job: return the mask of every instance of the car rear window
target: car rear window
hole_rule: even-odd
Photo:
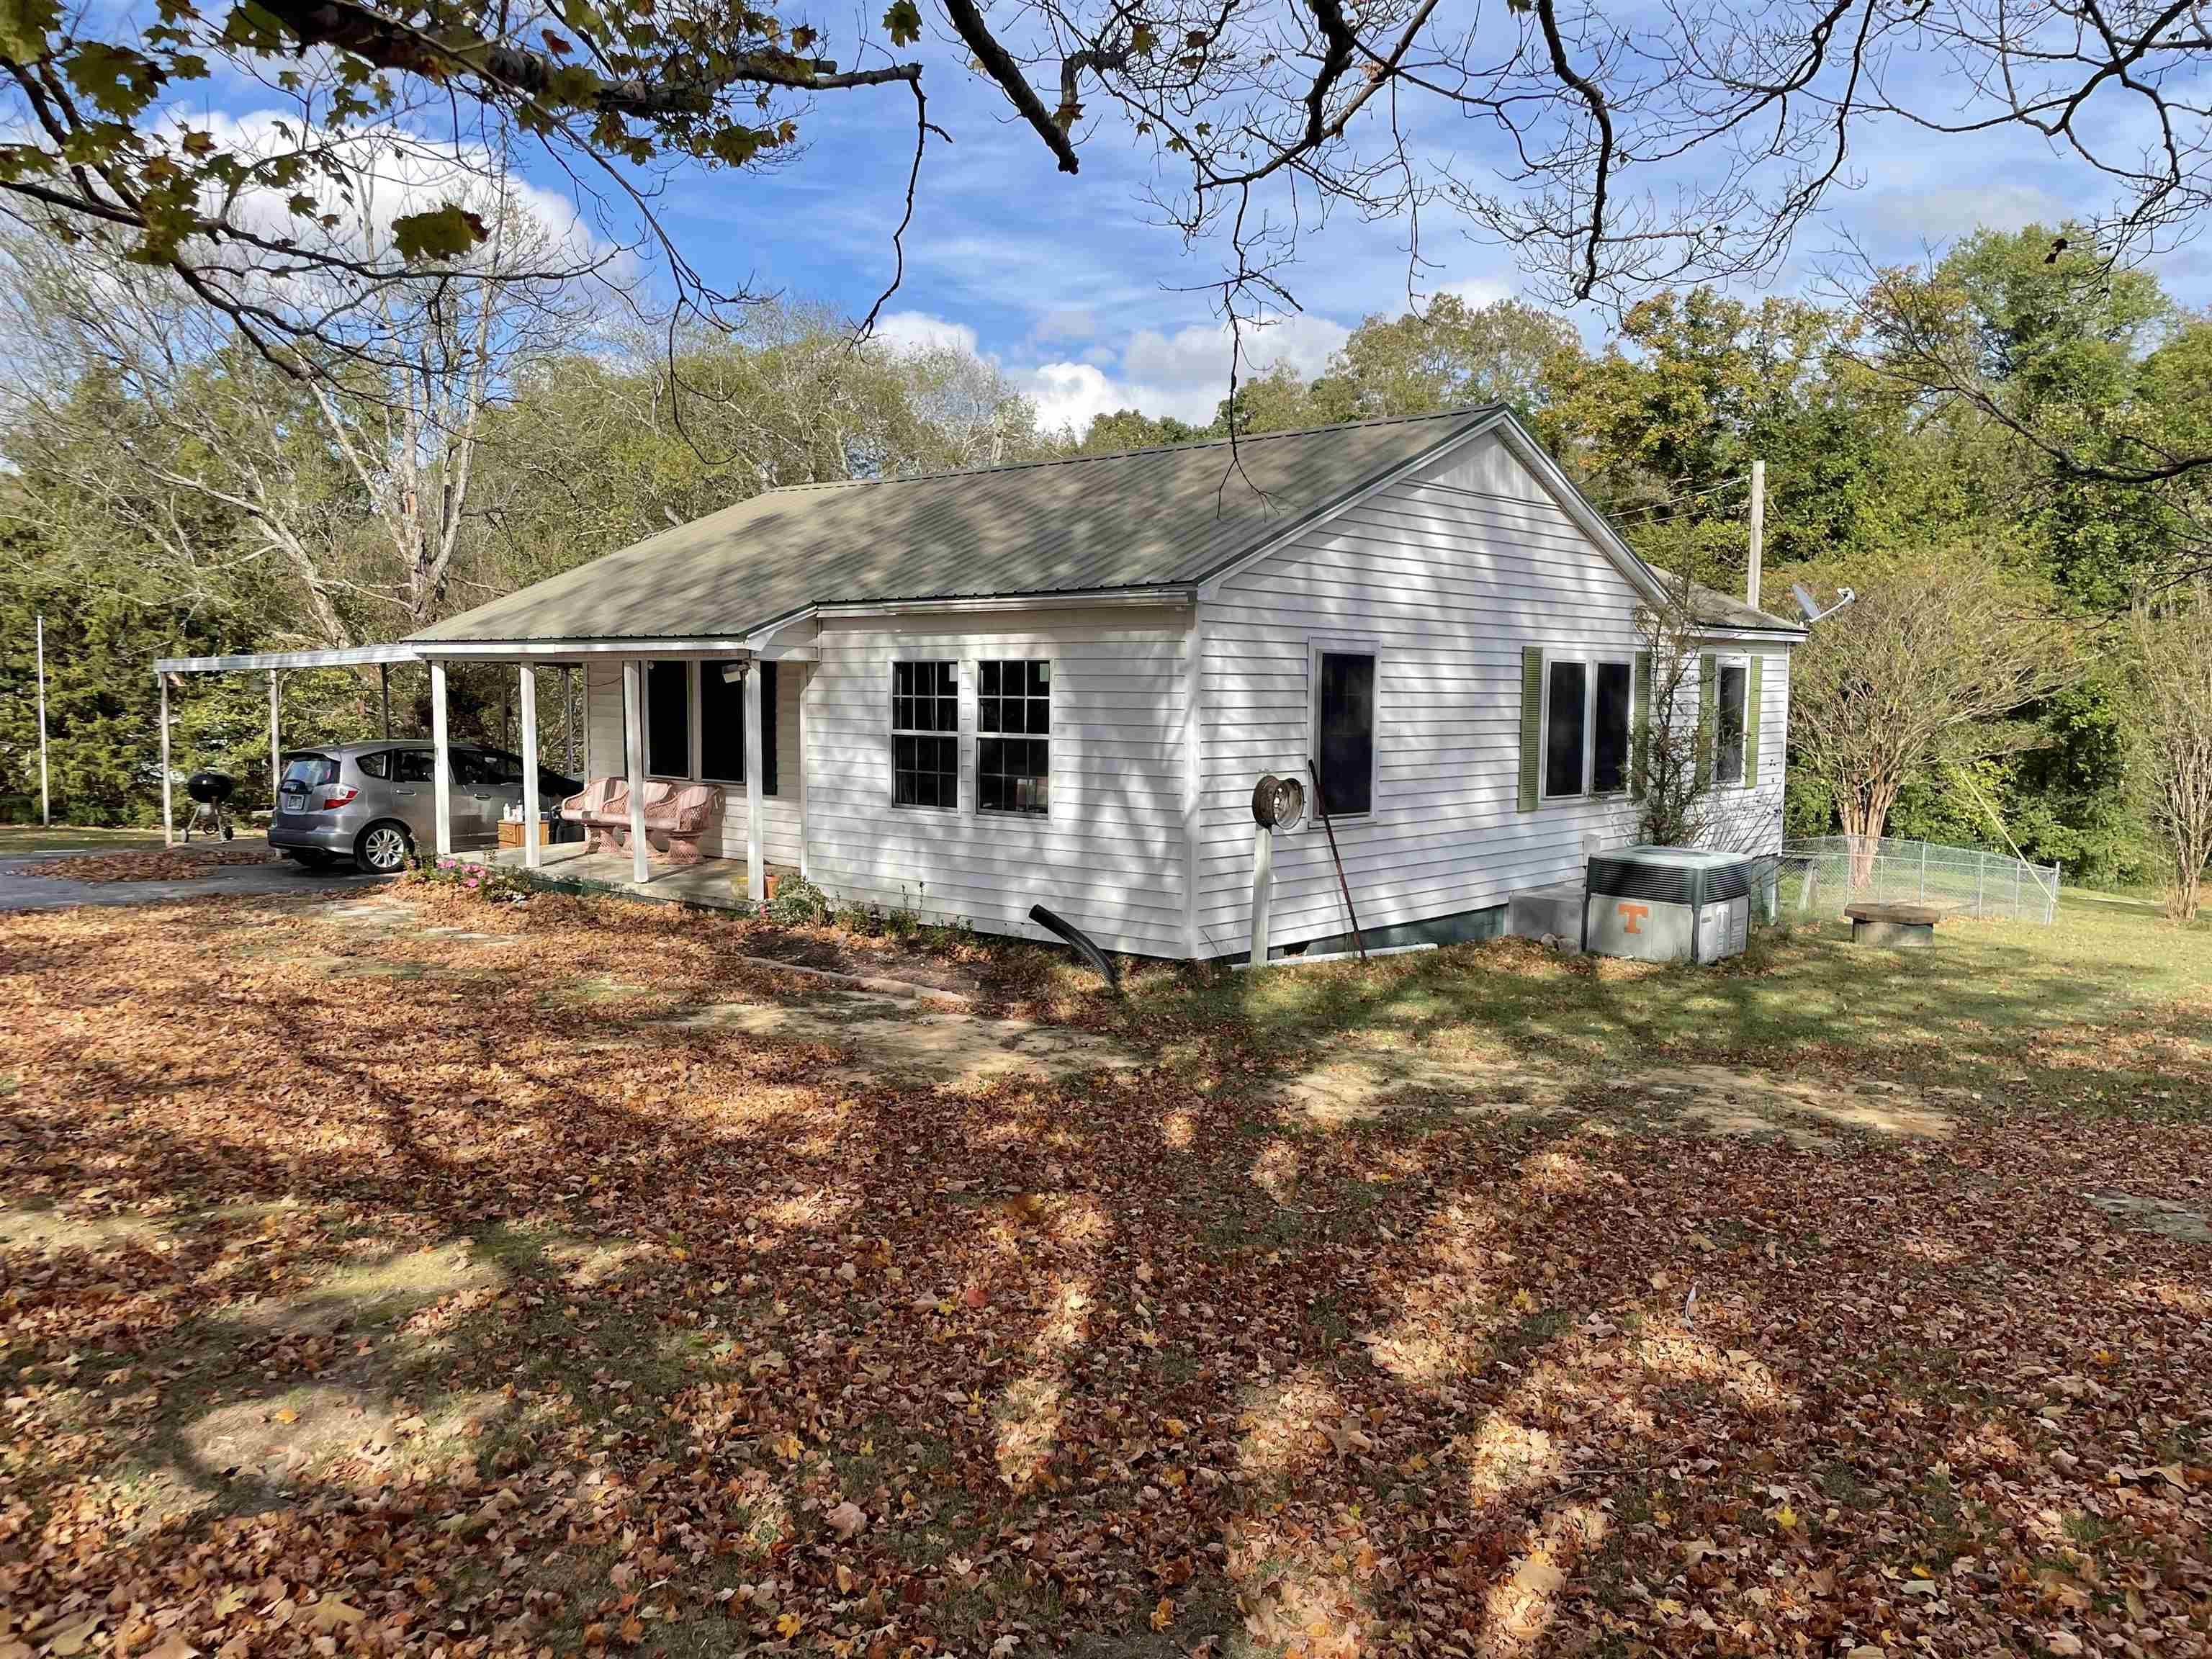
[[[338,775],[338,763],[332,757],[323,754],[299,753],[284,757],[282,781],[284,785],[296,784],[311,788],[333,783]]]

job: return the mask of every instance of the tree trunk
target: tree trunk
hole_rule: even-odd
[[[1850,884],[1854,889],[1864,888],[1870,883],[1880,841],[1885,832],[1887,813],[1894,801],[1895,790],[1884,784],[1864,784],[1833,792],[1838,816],[1850,849]]]

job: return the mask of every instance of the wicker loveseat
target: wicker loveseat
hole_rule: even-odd
[[[696,863],[703,855],[701,843],[718,829],[722,798],[720,789],[709,785],[683,785],[653,780],[644,784],[643,801],[647,844],[681,864]],[[588,850],[628,849],[631,819],[629,786],[626,779],[611,776],[592,779],[584,791],[562,801],[561,818],[583,825],[588,832]]]

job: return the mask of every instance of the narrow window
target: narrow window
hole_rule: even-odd
[[[1372,810],[1376,711],[1374,655],[1323,652],[1321,656],[1317,690],[1317,757],[1322,807],[1332,817],[1364,814]]]
[[[771,798],[777,793],[775,732],[776,720],[777,664],[757,663],[749,669],[744,661],[702,662],[700,672],[701,781],[737,786],[745,782],[744,674],[750,671],[762,675],[763,772],[762,793]]]
[[[1545,794],[1553,797],[1578,795],[1583,792],[1584,755],[1587,714],[1588,665],[1579,661],[1552,661],[1547,667],[1548,692],[1545,738]]]
[[[1741,784],[1744,780],[1744,771],[1747,667],[1742,663],[1725,663],[1719,668],[1715,779],[1720,784]]]
[[[893,664],[892,687],[893,804],[897,806],[957,807],[957,700],[956,664],[949,662],[899,662]]]
[[[356,761],[357,768],[363,775],[381,780],[387,778],[390,771],[391,750],[361,755]]]
[[[1050,663],[1047,661],[985,661],[979,665],[978,710],[978,805],[986,811],[1043,815],[1049,810]]]
[[[748,670],[743,661],[707,661],[701,665],[700,706],[702,780],[734,786],[745,782],[745,761],[743,674]]]
[[[1616,793],[1626,788],[1631,735],[1632,668],[1628,663],[1604,662],[1597,665],[1592,763],[1592,792],[1599,794]]]
[[[647,771],[653,775],[677,778],[690,777],[688,665],[679,661],[655,661],[647,665]]]

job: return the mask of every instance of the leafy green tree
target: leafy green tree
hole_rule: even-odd
[[[1418,415],[1444,409],[1503,403],[1528,420],[1547,403],[1563,363],[1581,356],[1581,337],[1566,319],[1512,297],[1472,307],[1455,295],[1443,294],[1431,298],[1424,309],[1392,317],[1371,316],[1353,331],[1314,387],[1317,399],[1328,400],[1334,382],[1343,381],[1355,419]]]
[[[1190,442],[1219,435],[1217,426],[1195,426],[1170,416],[1152,417],[1133,409],[1122,409],[1095,416],[1076,447],[1076,453],[1097,454]]]

